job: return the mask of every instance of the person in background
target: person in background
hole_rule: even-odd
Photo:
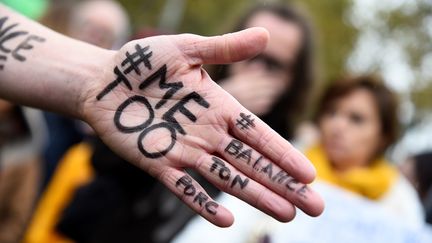
[[[170,242],[173,238],[196,213],[190,209],[153,177],[122,159],[113,152],[98,139],[90,138],[83,148],[86,153],[79,153],[78,147],[74,147],[67,152],[65,160],[72,164],[83,164],[81,171],[94,171],[89,181],[78,188],[70,201],[63,210],[56,226],[56,232],[77,242],[130,242],[148,242],[159,243]],[[197,173],[189,172],[198,182],[206,188],[210,196],[217,195],[218,191],[204,178]],[[166,34],[162,31],[154,29],[145,28],[134,35],[133,39],[141,39],[156,35]],[[72,166],[66,171],[71,171]]]
[[[264,121],[284,138],[288,140],[293,138],[295,128],[307,106],[307,102],[310,90],[314,80],[313,71],[313,39],[310,26],[305,17],[295,8],[288,4],[259,4],[246,12],[235,25],[234,32],[251,27],[265,27],[269,32],[270,38],[266,48],[262,53],[251,59],[227,65],[217,65],[208,67],[211,77],[225,90],[236,98],[239,102]],[[222,201],[227,195],[214,188],[212,192]],[[187,225],[189,229],[190,221],[184,221]]]
[[[37,205],[36,210],[25,236],[25,242],[54,242],[66,240],[61,234],[57,233],[56,226],[61,219],[63,212],[70,202],[80,186],[90,182],[94,176],[94,169],[91,163],[93,157],[97,158],[100,166],[110,166],[112,161],[121,160],[122,164],[120,171],[130,172],[132,167],[136,170],[134,175],[128,174],[132,178],[143,177],[146,182],[153,178],[143,171],[121,159],[111,151],[99,140],[95,137],[92,129],[84,123],[55,113],[44,112],[46,122],[48,129],[48,142],[45,148],[44,156],[45,160],[44,177],[43,183],[45,188]],[[92,0],[81,2],[75,5],[68,3],[53,5],[41,22],[49,26],[53,25],[59,30],[74,38],[108,49],[119,47],[126,42],[129,34],[129,22],[127,14],[123,7],[115,1],[107,0]],[[66,20],[61,16],[71,8]],[[99,152],[110,155],[99,157]],[[60,17],[61,23],[54,22]],[[126,185],[131,186],[131,182]],[[97,151],[98,155],[94,156]]]
[[[38,155],[39,151],[35,145],[37,141],[28,121],[25,111],[22,108],[0,99],[0,242],[5,243],[14,243],[19,241],[28,222],[36,199],[40,173],[39,168],[40,159]],[[30,118],[30,122],[33,122]]]
[[[125,10],[117,1],[109,0],[89,0],[76,5],[72,12],[69,24],[68,32],[71,37],[107,49],[116,49],[120,47],[128,41],[130,33],[129,18]]]
[[[116,156],[111,155],[107,148],[101,145],[99,140],[95,142],[96,149],[91,159],[92,165],[96,172],[95,178],[88,184],[82,186],[64,212],[62,218],[57,227],[58,231],[78,242],[149,242],[162,243],[171,241],[196,214],[184,205],[162,185]],[[227,90],[240,96],[240,102],[259,115],[267,116],[271,126],[288,139],[287,119],[279,112],[286,109],[286,101],[306,96],[296,96],[300,93],[306,95],[312,78],[303,72],[311,69],[309,59],[311,45],[308,28],[305,21],[290,8],[282,5],[268,5],[258,7],[250,12],[238,29],[256,26],[268,27],[271,37],[269,44],[263,55],[242,63],[229,65],[236,70],[231,78],[225,79],[219,83]],[[206,188],[210,196],[215,196],[219,194],[219,190],[209,184],[203,177],[196,174],[192,174],[196,180]],[[143,38],[156,33],[146,30],[136,37]],[[254,93],[262,88],[266,90],[262,93]],[[136,185],[147,184],[145,188]],[[293,88],[297,92],[288,92]],[[246,21],[251,18],[251,25]],[[257,71],[251,74],[251,70]],[[248,86],[251,82],[253,87]],[[282,48],[283,52],[277,50]]]
[[[371,76],[361,76],[343,78],[333,83],[325,92],[320,102],[316,119],[321,135],[321,140],[319,144],[307,150],[306,155],[313,163],[317,170],[317,177],[321,180],[352,192],[375,202],[393,214],[398,216],[406,222],[413,225],[419,225],[423,222],[421,206],[412,187],[405,178],[384,156],[386,149],[395,142],[398,136],[397,99],[394,93],[389,90],[380,80]]]
[[[305,154],[315,166],[317,173],[317,179],[314,185],[326,200],[327,209],[317,221],[312,221],[307,218],[286,224],[280,223],[253,209],[248,209],[244,203],[236,201],[225,194],[217,199],[225,204],[237,209],[236,222],[233,228],[221,230],[204,223],[202,219],[196,218],[179,234],[174,243],[198,242],[207,236],[206,242],[254,242],[258,243],[281,242],[355,242],[385,242],[388,238],[392,242],[431,242],[417,240],[409,234],[420,235],[424,225],[421,206],[414,190],[402,174],[398,172],[397,168],[383,157],[387,148],[396,141],[398,134],[397,109],[397,100],[395,94],[385,87],[381,81],[371,76],[345,77],[333,83],[326,89],[317,109],[318,113],[315,120],[320,134],[318,143],[308,149]],[[297,217],[301,219],[303,214],[299,212]],[[389,238],[389,233],[395,237]]]
[[[236,25],[235,30],[240,30],[250,27],[264,27],[269,31],[270,35],[269,43],[263,53],[252,59],[228,65],[212,67],[211,76],[216,81],[228,92],[252,112],[261,118],[270,126],[286,139],[292,139],[297,124],[301,119],[306,108],[310,90],[314,80],[313,59],[313,39],[309,22],[293,7],[286,4],[260,4],[246,13]]]
[[[301,99],[300,103],[304,103],[312,81],[311,70],[311,50],[312,46],[309,27],[304,19],[288,6],[282,5],[260,5],[246,15],[236,29],[240,30],[248,27],[259,26],[266,27],[271,37],[269,45],[263,54],[253,59],[242,63],[213,67],[216,72],[212,75],[225,89],[236,97],[244,105],[257,114],[263,117],[268,124],[285,138],[289,138],[291,133],[288,120],[293,117],[297,107],[305,107],[289,103],[297,99]],[[122,239],[131,242],[170,242],[196,214],[185,206],[161,184],[154,182],[149,177],[146,184],[151,186],[142,188],[124,185],[143,184],[138,180],[145,180],[145,176],[137,174],[135,183],[133,173],[121,173],[124,162],[113,156],[109,168],[104,166],[96,160],[98,153],[102,154],[102,149],[92,158],[92,162],[98,173],[96,180],[82,188],[66,211],[57,229],[82,242],[117,242]],[[111,189],[106,191],[124,194],[125,201],[91,198],[89,191],[102,187],[102,182]],[[206,188],[210,196],[217,196],[220,191],[211,186],[204,178],[196,174],[192,174],[196,180]],[[84,202],[94,202],[98,200],[113,203],[92,211],[90,206],[86,207]],[[86,212],[98,212],[99,217],[94,217],[91,224],[83,227],[84,220],[88,218]],[[105,211],[117,212],[123,217],[105,216]],[[292,110],[289,118],[282,115],[287,109]],[[144,31],[145,36],[137,36],[141,38],[146,37],[152,31]],[[90,225],[97,230],[89,230]],[[96,202],[92,205],[101,205]],[[110,230],[117,227],[116,231]],[[231,76],[227,77],[228,71]]]
[[[269,31],[270,37],[267,47],[261,54],[251,59],[227,65],[217,65],[208,67],[211,77],[225,90],[232,95],[243,105],[262,119],[285,139],[290,140],[294,138],[294,133],[306,110],[310,92],[314,82],[313,55],[313,37],[311,27],[308,20],[295,7],[285,3],[286,4],[260,4],[247,11],[235,25],[234,32],[250,27],[264,27]],[[199,218],[195,217],[176,235],[173,242],[194,242],[205,235],[207,229],[213,233],[212,238],[206,241],[217,242],[219,238],[214,238],[219,234],[224,239],[230,238],[232,229],[223,232],[215,231],[212,227],[206,228]],[[231,240],[235,242],[254,242],[254,237],[247,235],[245,230],[239,230],[241,236]],[[227,204],[231,204],[235,199],[224,193],[220,193],[215,188],[214,192],[220,200]],[[235,215],[238,220],[235,226],[245,229],[244,220],[251,215]],[[189,233],[199,231],[203,228],[205,233]],[[250,219],[257,219],[253,215]]]
[[[425,219],[428,224],[432,224],[432,152],[422,152],[424,153],[417,154],[407,159],[400,167],[401,172],[405,175],[416,189],[419,197],[423,204],[425,212]]]
[[[71,37],[103,48],[110,49],[118,48],[128,40],[129,32],[129,24],[128,15],[121,5],[114,1],[110,0],[91,0],[81,2],[74,5],[70,2],[57,4],[52,5],[47,15],[42,20],[43,23]],[[48,140],[44,149],[44,176],[42,186],[42,191],[49,182],[57,167],[57,165],[64,154],[70,147],[82,141],[86,135],[91,129],[77,121],[60,115],[48,112],[44,112],[45,119],[48,129]]]

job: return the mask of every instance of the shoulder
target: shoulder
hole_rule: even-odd
[[[398,175],[390,189],[378,202],[380,204],[393,214],[404,218],[404,221],[413,226],[418,226],[423,224],[424,220],[424,215],[422,206],[419,198],[415,190],[405,177],[402,174],[398,173]]]

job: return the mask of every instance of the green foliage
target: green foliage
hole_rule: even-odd
[[[310,0],[296,0],[296,2],[306,10],[312,21],[316,34],[318,66],[321,79],[325,82],[328,82],[337,78],[345,73],[345,62],[351,51],[357,37],[357,30],[352,27],[345,19],[346,10],[350,7],[350,1],[346,0],[334,0],[330,1]]]

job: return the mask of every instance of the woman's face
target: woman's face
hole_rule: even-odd
[[[380,118],[373,95],[367,89],[358,89],[335,101],[331,107],[323,115],[320,120],[320,128],[322,135],[322,141],[327,155],[337,170],[344,170],[355,167],[367,166],[382,144]]]
[[[258,13],[250,19],[246,25],[246,27],[265,27],[269,32],[270,38],[266,48],[260,55],[250,60],[236,63],[232,65],[229,71],[230,75],[234,75],[252,73],[257,73],[264,77],[274,84],[275,89],[281,90],[281,94],[291,85],[292,73],[293,65],[297,56],[303,40],[302,32],[299,26],[293,22],[289,22],[269,12],[262,11]]]

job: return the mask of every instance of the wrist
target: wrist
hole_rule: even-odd
[[[100,48],[95,48],[95,49],[84,62],[80,63],[78,67],[81,71],[76,72],[77,76],[76,79],[79,80],[79,89],[77,90],[76,103],[76,112],[75,116],[81,120],[88,121],[88,112],[89,105],[95,101],[96,97],[96,92],[101,88],[99,88],[106,78],[106,77],[110,77],[110,72],[112,72],[114,56],[116,52]]]

